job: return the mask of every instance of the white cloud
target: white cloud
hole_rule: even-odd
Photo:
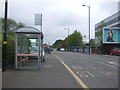
[[[117,13],[117,6],[115,6],[119,0],[80,0],[9,0],[9,13],[8,17],[13,19],[17,21],[17,22],[21,22],[27,25],[28,26],[34,26],[34,14],[38,13],[42,13],[43,15],[43,30],[45,35],[44,42],[48,43],[49,42],[54,43],[55,40],[60,39],[65,39],[63,38],[67,37],[67,31],[63,28],[69,28],[71,34],[74,30],[78,29],[82,34],[82,35],[86,35],[86,41],[88,38],[88,9],[87,7],[83,7],[82,4],[89,5],[91,8],[91,38],[94,38],[94,25],[102,20],[115,13],[116,11]],[[38,26],[37,28],[39,28]]]

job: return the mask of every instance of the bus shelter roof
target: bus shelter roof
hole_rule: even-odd
[[[43,39],[43,34],[44,33],[40,32],[41,31],[33,27],[22,27],[24,28],[17,29],[15,32],[15,33],[20,34],[27,34],[23,36],[26,36],[26,38],[31,38],[32,39],[33,38],[34,39],[39,37],[35,34],[41,34],[41,39]]]
[[[18,29],[14,32],[16,33],[20,33],[33,34],[40,34],[41,33],[40,30],[37,29],[33,27],[24,27],[19,29]]]

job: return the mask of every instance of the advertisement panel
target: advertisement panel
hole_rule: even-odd
[[[106,43],[110,44],[108,43],[113,44],[111,43],[116,44],[120,43],[120,28],[116,27],[111,27],[113,28],[103,28],[103,43]]]

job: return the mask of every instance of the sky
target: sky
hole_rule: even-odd
[[[44,43],[48,43],[53,44],[56,40],[61,39],[65,39],[68,35],[68,30],[66,29],[69,29],[69,34],[71,34],[76,30],[80,32],[83,36],[85,35],[87,36],[82,39],[87,42],[89,37],[88,28],[88,7],[83,7],[82,5],[84,4],[90,6],[90,20],[91,24],[90,27],[91,32],[90,37],[93,38],[95,37],[95,24],[112,15],[118,11],[118,1],[120,0],[7,0],[9,1],[8,6],[8,18],[14,19],[17,22],[21,22],[28,26],[36,27],[36,28],[40,29],[40,26],[36,26],[35,23],[35,14],[42,14],[43,18],[42,22],[43,22],[42,30],[44,35]],[[0,8],[1,6],[0,11],[3,13],[0,13],[0,17],[4,17],[4,0],[0,0]]]

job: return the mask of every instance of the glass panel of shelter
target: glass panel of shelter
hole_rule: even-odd
[[[16,69],[35,69],[40,68],[40,48],[41,50],[40,45],[40,34],[29,34],[17,33],[16,36]]]

